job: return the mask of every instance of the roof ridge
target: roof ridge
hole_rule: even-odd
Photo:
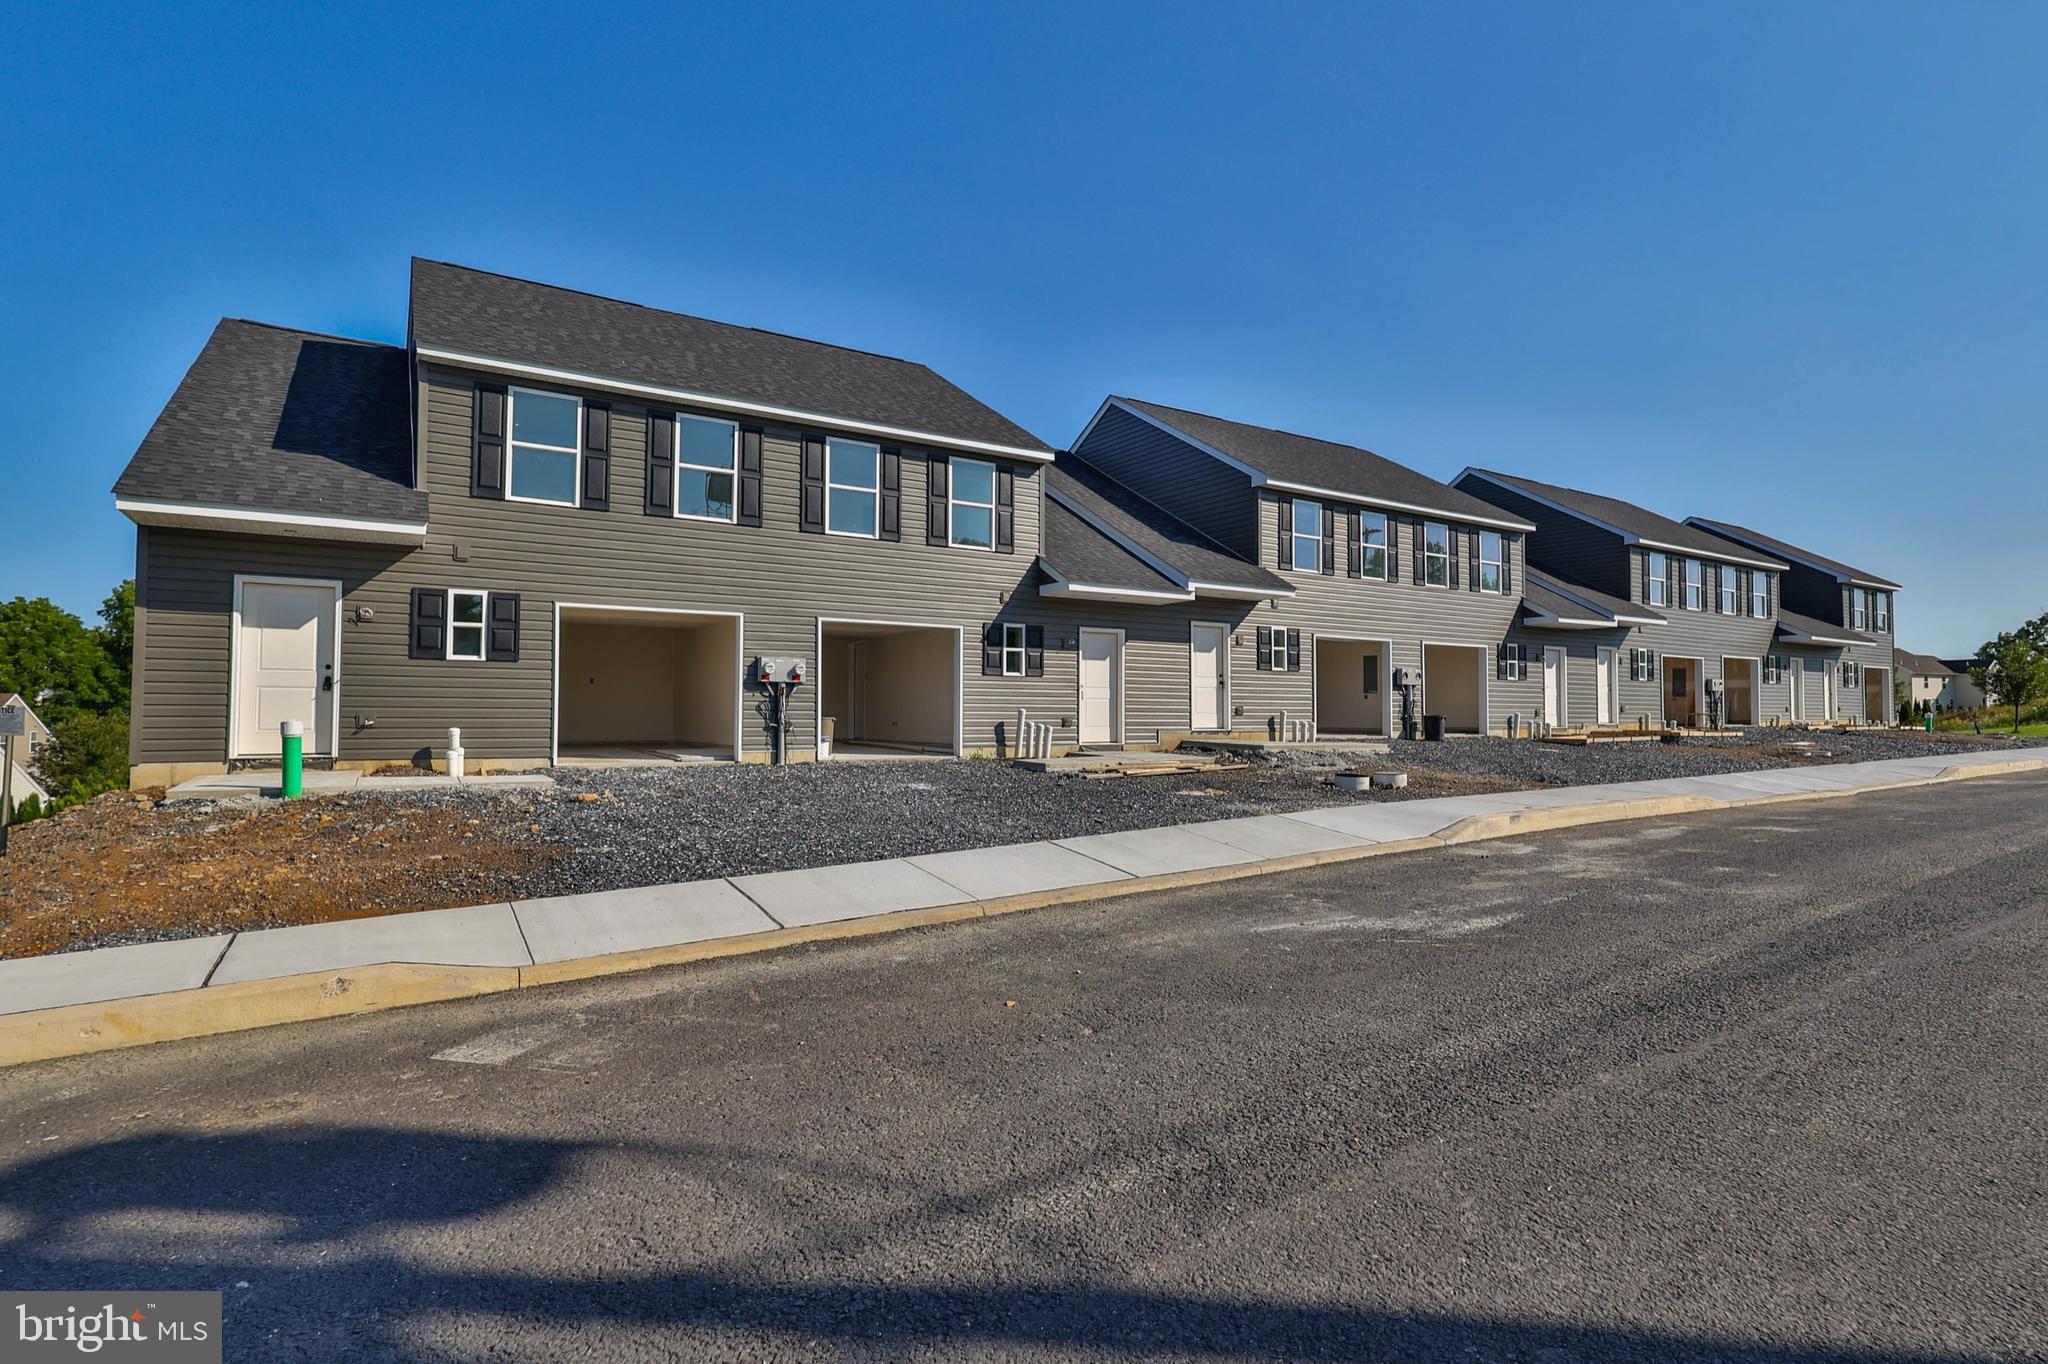
[[[927,364],[904,357],[766,328],[762,328],[657,306],[635,300],[434,258],[414,256],[413,261],[578,296],[594,300],[731,329],[869,357],[934,373]]]
[[[1103,471],[1087,460],[1070,451],[1058,451],[1053,466],[1058,470],[1058,455],[1064,455],[1083,468],[1103,479],[1145,505],[1155,509],[1175,523],[1185,528],[1214,551],[1238,561],[1255,567],[1259,566],[1211,537],[1207,533],[1187,522],[1160,504]]]
[[[1114,400],[1137,403],[1233,425],[1366,454],[1397,464],[1401,462],[1368,447],[1273,426],[1268,426],[1167,404],[1121,395],[1110,395]],[[1400,466],[1425,478],[1431,477],[1404,464]]]
[[[245,317],[222,316],[216,325],[231,323],[284,333],[346,342],[358,345],[401,351],[407,348],[402,344],[349,336],[344,334],[294,326]]]

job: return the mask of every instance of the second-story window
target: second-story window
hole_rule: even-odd
[[[1450,549],[1450,532],[1447,523],[1426,522],[1424,530],[1424,580],[1427,585],[1449,586]]]
[[[1704,610],[1704,566],[1702,561],[1697,559],[1683,560],[1684,602],[1685,609],[1696,611]]]
[[[1387,575],[1388,535],[1388,522],[1385,514],[1361,510],[1359,514],[1360,566],[1362,577],[1384,581]]]
[[[1498,594],[1502,589],[1502,574],[1504,542],[1501,533],[1481,530],[1478,534],[1479,544],[1479,591]]]
[[[1862,588],[1851,588],[1852,621],[1852,628],[1860,630],[1866,628],[1868,615],[1867,609],[1868,593]]]
[[[510,392],[510,466],[507,494],[511,499],[577,506],[580,456],[581,402],[577,398],[514,387]]]
[[[1718,583],[1719,611],[1723,614],[1737,614],[1739,607],[1739,595],[1736,569],[1726,564],[1716,566]]]
[[[676,422],[677,436],[675,515],[685,518],[729,522],[735,521],[735,469],[738,429],[735,423],[683,415]]]
[[[988,463],[956,457],[950,460],[950,482],[949,539],[952,546],[992,551],[995,514],[996,474],[994,466]]]
[[[1873,628],[1880,633],[1890,633],[1891,596],[1890,592],[1880,591],[1874,593],[1872,598],[1874,611]]]
[[[1292,540],[1292,564],[1295,569],[1305,572],[1317,572],[1321,570],[1320,556],[1322,545],[1322,504],[1313,500],[1297,499],[1293,502],[1291,534]]]
[[[827,511],[826,528],[828,533],[874,538],[877,532],[878,477],[880,457],[879,447],[872,444],[835,438],[827,441]]]
[[[1647,603],[1653,606],[1669,606],[1669,570],[1667,557],[1661,553],[1652,551],[1647,554]]]
[[[1770,616],[1770,573],[1760,570],[1753,570],[1751,575],[1750,592],[1750,614],[1758,619]]]

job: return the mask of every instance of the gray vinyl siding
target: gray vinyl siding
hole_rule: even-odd
[[[1706,610],[1692,611],[1679,604],[1683,599],[1683,568],[1679,568],[1680,590],[1671,605],[1651,607],[1668,623],[1637,630],[1640,646],[1656,650],[1661,686],[1664,656],[1670,655],[1701,660],[1703,677],[1725,681],[1724,659],[1732,657],[1758,659],[1759,724],[1786,712],[1790,695],[1790,683],[1762,684],[1761,660],[1775,649],[1777,590],[1773,589],[1772,615],[1760,618],[1744,614],[1726,615],[1719,613],[1716,580],[1711,570],[1704,579]],[[1638,604],[1646,604],[1645,567],[1648,551],[1629,549],[1629,599]],[[1738,608],[1747,610],[1747,599],[1738,592]],[[1692,557],[1672,554],[1673,561]]]
[[[1314,636],[1390,641],[1388,668],[1421,668],[1423,643],[1470,645],[1482,650],[1489,731],[1503,731],[1507,714],[1528,709],[1504,693],[1496,677],[1496,655],[1516,616],[1520,601],[1519,586],[1526,572],[1524,536],[1506,536],[1511,576],[1510,590],[1496,595],[1468,589],[1469,562],[1461,560],[1459,588],[1421,587],[1412,578],[1414,523],[1390,516],[1393,552],[1399,556],[1399,580],[1390,582],[1348,578],[1340,519],[1337,572],[1328,575],[1279,567],[1279,496],[1263,492],[1258,494],[1259,564],[1278,573],[1295,588],[1295,597],[1258,605],[1245,624],[1300,629],[1303,640],[1301,670],[1294,673],[1258,672],[1235,674],[1244,683],[1233,699],[1246,709],[1245,722],[1261,727],[1284,711],[1292,718],[1310,719],[1314,701]],[[1400,723],[1397,697],[1394,724]]]
[[[1530,537],[1529,561],[1536,569],[1614,596],[1626,596],[1631,588],[1623,578],[1627,565],[1622,537],[1520,493],[1484,479],[1470,476],[1459,481],[1455,486],[1539,527]]]
[[[1566,650],[1566,727],[1585,729],[1598,725],[1597,651],[1611,646],[1617,653],[1617,726],[1628,728],[1661,726],[1659,680],[1637,681],[1630,676],[1629,649],[1656,647],[1643,629],[1568,630],[1533,628],[1519,625],[1509,634],[1509,642],[1527,647],[1529,676],[1523,681],[1495,681],[1494,710],[1518,716],[1524,727],[1543,715],[1543,649],[1560,646]]]
[[[1122,409],[1109,408],[1074,452],[1135,492],[1161,506],[1238,555],[1251,559],[1257,552],[1257,528],[1251,523],[1253,483],[1248,475]]]

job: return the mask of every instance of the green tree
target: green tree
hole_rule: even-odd
[[[60,806],[72,805],[128,784],[128,725],[124,717],[79,713],[53,724],[51,740],[38,751],[34,765],[39,780]]]
[[[132,577],[118,585],[103,602],[98,613],[103,624],[94,630],[113,669],[111,684],[116,696],[118,712],[129,713],[134,645],[135,582]]]
[[[74,616],[44,598],[17,598],[0,604],[0,691],[19,692],[48,724],[82,712],[100,713],[125,704],[125,688],[116,689],[116,669],[101,638]]]
[[[2028,703],[2048,695],[2048,650],[2026,633],[2038,620],[2016,632],[2003,633],[1978,651],[1978,663],[1971,668],[1971,674],[1992,705],[2013,707],[2013,725],[2016,733],[2020,727],[2022,710]]]

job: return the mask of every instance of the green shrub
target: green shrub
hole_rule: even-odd
[[[74,805],[108,791],[126,787],[128,779],[128,724],[119,716],[76,714],[54,724],[51,741],[40,750],[35,761],[36,775],[60,807]]]
[[[32,792],[17,803],[9,823],[16,824],[24,824],[44,817],[52,812],[45,809],[39,796]]]

